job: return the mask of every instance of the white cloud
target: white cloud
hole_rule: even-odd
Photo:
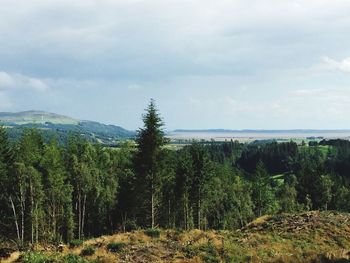
[[[40,79],[27,76],[20,74],[14,73],[16,74],[12,74],[2,71],[0,71],[0,90],[22,89],[30,89],[41,92],[49,89],[49,87],[44,81]]]
[[[343,59],[339,61],[332,59],[328,57],[323,57],[324,68],[326,69],[333,70],[341,71],[343,72],[350,73],[350,57],[346,58]]]
[[[334,108],[339,112],[350,112],[346,104],[348,97],[344,87],[349,87],[349,77],[345,74],[327,74],[328,71],[350,72],[350,59],[337,60],[333,58],[345,58],[349,55],[350,0],[128,0],[33,0],[29,1],[13,0],[2,0],[0,11],[0,68],[7,72],[0,72],[0,88],[16,106],[12,108],[51,108],[54,101],[58,108],[68,109],[66,113],[93,119],[113,120],[118,124],[135,127],[147,98],[154,97],[161,103],[177,127],[185,125],[201,126],[231,127],[238,123],[241,128],[279,126],[291,121],[289,127],[301,127],[313,124],[321,126],[328,125],[329,121],[314,122],[313,118],[329,114]],[[320,62],[320,57],[325,54],[329,55],[322,60],[321,71],[304,70]],[[117,115],[112,113],[115,106],[124,114]],[[344,118],[339,123],[350,123],[350,117]],[[111,94],[120,99],[117,107]],[[339,117],[328,115],[330,121]],[[95,116],[91,115],[93,101]],[[50,92],[32,92],[46,90],[50,87]],[[1,99],[4,106],[7,99]],[[126,123],[118,123],[123,118]]]

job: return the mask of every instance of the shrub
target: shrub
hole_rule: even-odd
[[[91,246],[89,246],[85,247],[81,252],[81,255],[84,256],[90,256],[94,254],[95,253],[95,249]]]
[[[76,240],[71,240],[69,244],[71,248],[78,247],[82,245],[83,243],[83,241],[78,239],[74,239]]]
[[[50,262],[49,258],[48,256],[38,252],[28,252],[23,255],[23,263],[46,263]]]
[[[220,261],[220,259],[217,251],[214,245],[210,244],[206,245],[208,246],[203,246],[200,248],[201,252],[200,255],[204,262],[209,263],[219,263]]]
[[[162,232],[158,229],[154,229],[156,228],[152,229],[148,229],[144,230],[145,235],[146,235],[152,238],[159,238],[160,236],[160,232]]]
[[[137,229],[138,227],[135,221],[133,220],[127,220],[125,223],[125,231],[130,232]]]
[[[122,250],[126,245],[125,243],[119,242],[112,242],[114,243],[109,243],[107,246],[107,248],[109,251],[117,253],[118,252]]]
[[[62,258],[62,262],[67,263],[87,263],[87,261],[85,259],[74,254],[68,254],[63,257]]]
[[[213,244],[209,243],[208,244],[204,244],[200,246],[195,246],[191,245],[187,246],[183,249],[183,251],[187,257],[189,257],[200,256],[203,261],[207,263],[218,263],[220,262],[220,258],[218,252]],[[232,261],[227,261],[230,262]]]

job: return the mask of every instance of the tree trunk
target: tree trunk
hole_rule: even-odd
[[[184,197],[183,204],[183,214],[184,218],[182,219],[184,220],[183,223],[185,230],[187,230],[187,217],[186,206],[186,202]]]
[[[86,202],[86,197],[87,197],[85,193],[83,203],[82,220],[82,223],[81,221],[82,226],[81,227],[81,232],[83,238],[84,236],[84,226],[85,218]]]
[[[55,200],[53,200],[52,207],[52,227],[53,235],[55,239],[56,242],[57,233],[56,235],[57,232],[56,229],[57,231],[56,210],[56,205]]]
[[[171,202],[169,198],[168,201],[168,228],[171,228]]]
[[[30,183],[30,198],[31,204],[30,211],[31,215],[30,213],[31,225],[31,243],[34,244],[34,203],[33,192],[33,188],[31,182]]]
[[[78,196],[78,239],[81,239],[81,195],[79,191]]]
[[[20,238],[20,232],[19,228],[18,219],[16,211],[14,204],[14,203],[11,196],[10,197],[11,206],[12,208],[14,217],[14,221],[16,229],[17,236],[18,240],[19,243],[21,239]]]
[[[21,212],[21,246],[23,246],[24,242],[24,238],[25,222],[25,201],[24,196],[22,192],[22,190],[20,196]]]
[[[201,190],[199,187],[198,191],[198,195],[197,210],[197,227],[200,231],[201,227],[201,210],[200,212],[201,208]]]
[[[151,227],[153,230],[155,223],[154,207],[154,186],[152,182],[151,189]]]
[[[39,226],[39,220],[38,216],[39,218],[38,211],[38,204],[36,204],[36,208],[35,211],[36,209],[35,218],[36,218],[35,221],[36,232],[35,237],[36,243],[38,243],[39,234],[38,230]]]

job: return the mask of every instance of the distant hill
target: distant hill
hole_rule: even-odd
[[[32,111],[14,112],[16,113],[10,112],[0,112],[0,122],[8,124],[14,124],[18,125],[29,124],[43,124],[47,123],[62,124],[69,124],[76,125],[80,122],[79,121],[69,117],[53,113],[51,113],[43,111],[38,111],[30,110]]]
[[[127,130],[119,126],[102,124],[102,123],[91,121],[79,120],[69,117],[53,113],[42,111],[38,111],[30,110],[32,111],[15,112],[17,113],[9,112],[0,112],[0,125],[6,127],[10,138],[14,140],[18,139],[25,128],[36,128],[41,129],[46,137],[50,137],[54,134],[60,140],[64,140],[70,133],[82,135],[87,139],[94,142],[99,142],[103,144],[110,145],[116,144],[121,140],[134,137],[136,132]]]
[[[266,133],[270,134],[271,133],[278,133],[276,134],[283,133],[281,134],[288,133],[294,133],[298,134],[309,133],[311,134],[316,133],[341,133],[350,132],[350,130],[348,129],[340,129],[330,130],[324,129],[326,130],[316,129],[295,129],[279,130],[275,130],[253,129],[233,130],[227,129],[177,129],[171,132],[176,133],[241,133],[262,133],[262,134]]]

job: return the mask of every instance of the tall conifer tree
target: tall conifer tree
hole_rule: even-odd
[[[138,153],[137,151],[135,166],[138,178],[138,185],[137,189],[140,196],[144,193],[144,196],[140,198],[139,202],[140,206],[140,212],[145,214],[146,222],[141,222],[141,223],[154,228],[156,224],[156,218],[157,196],[160,186],[158,158],[161,151],[161,148],[166,142],[162,128],[163,124],[162,120],[156,108],[155,102],[152,98],[144,116],[143,117],[144,126],[138,132],[136,141],[137,141]]]

